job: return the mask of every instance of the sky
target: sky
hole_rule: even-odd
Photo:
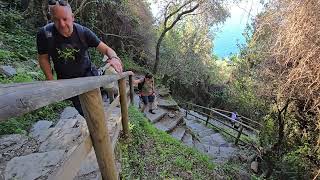
[[[238,53],[239,51],[237,44],[246,42],[242,34],[244,31],[247,23],[250,23],[252,18],[262,11],[263,7],[260,3],[260,0],[242,0],[242,3],[233,4],[229,3],[228,8],[230,11],[231,16],[229,17],[223,25],[218,26],[219,31],[215,31],[216,36],[213,41],[214,46],[212,52],[221,58],[227,58],[231,54]],[[159,0],[156,4],[154,0],[147,0],[151,5],[152,12],[155,17],[159,15]],[[215,26],[213,29],[217,29]]]
[[[222,58],[226,58],[231,54],[238,53],[239,51],[237,44],[242,44],[246,42],[242,34],[244,31],[247,23],[251,23],[251,19],[258,14],[262,10],[263,6],[256,0],[248,0],[238,4],[233,4],[229,5],[230,13],[231,15],[226,21],[223,25],[219,26],[219,30],[215,33],[216,35],[214,41],[213,53],[217,55],[218,57]]]

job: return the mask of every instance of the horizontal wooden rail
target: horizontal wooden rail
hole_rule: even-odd
[[[233,131],[239,132],[239,130],[233,127],[228,124],[227,124],[224,122],[218,119],[217,119],[211,115],[209,115],[200,111],[194,110],[193,111],[208,117],[215,121],[216,121],[228,127],[229,128],[235,130]],[[249,135],[243,132],[242,134],[246,136],[250,136]],[[195,116],[196,117],[202,120],[207,121],[199,117]]]
[[[262,124],[258,122],[244,116],[240,115],[239,117],[241,117],[241,119],[244,119],[251,122],[256,124],[257,125],[262,126]],[[234,113],[229,111],[216,108],[210,108],[221,112],[229,113],[231,113],[229,114]]]
[[[257,132],[255,133],[259,133],[259,130],[256,129],[247,125],[248,124],[245,124],[239,121],[237,121],[228,116],[217,111],[209,108],[194,104],[190,103],[186,103],[186,104],[196,107],[207,110],[208,111],[210,111],[223,117],[231,121],[237,122],[238,123],[243,126],[243,127],[251,130]]]
[[[224,133],[225,133],[231,136],[232,137],[237,138],[237,137],[223,129],[224,128],[221,128],[209,122],[207,123],[209,124],[215,128],[223,132]],[[190,115],[200,119],[204,121],[206,121],[206,120],[201,118],[201,117],[196,116],[190,113],[188,114]],[[240,139],[240,137],[239,135],[239,141],[244,142],[242,143],[247,143]]]
[[[7,119],[12,117],[16,117],[40,108],[53,103],[61,101],[103,86],[107,84],[118,80],[133,74],[132,72],[125,72],[120,75],[111,75],[99,76],[87,77],[71,79],[60,80],[46,81],[42,81],[26,83],[19,83],[4,85],[0,85],[0,121],[3,121]]]

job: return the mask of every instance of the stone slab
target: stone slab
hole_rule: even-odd
[[[178,140],[182,140],[183,137],[185,133],[186,129],[181,127],[177,127],[179,128],[175,128],[171,134],[171,136]]]
[[[175,118],[173,118],[167,117],[162,119],[158,122],[154,124],[155,127],[161,130],[168,132],[173,130],[178,124],[182,122],[183,118],[184,117],[180,115]]]
[[[0,66],[0,73],[6,76],[11,77],[15,75],[16,74],[17,74],[16,70],[11,66]]]
[[[156,113],[154,114],[152,114],[146,111],[145,114],[147,118],[148,118],[150,122],[155,123],[157,122],[166,115],[168,111],[164,109],[160,108],[158,108],[152,111]]]
[[[167,99],[158,98],[157,100],[158,102],[158,106],[165,107],[163,108],[178,110],[179,108],[177,103],[172,99],[167,98]]]
[[[182,139],[183,143],[191,147],[195,146],[193,144],[193,142],[192,135],[188,133],[185,133],[185,134]]]
[[[55,150],[64,149],[62,150],[68,149],[79,144],[82,140],[85,134],[82,131],[81,133],[81,129],[77,128],[64,129],[58,128],[60,129],[54,129],[54,130],[47,140],[42,143],[39,148],[39,152],[45,152]]]
[[[63,111],[60,116],[60,119],[72,119],[77,118],[75,117],[79,114],[77,110],[73,107],[69,107],[71,106],[67,107],[63,110]]]
[[[31,180],[36,179],[42,177],[46,177],[50,171],[52,169],[62,160],[65,158],[65,154],[64,150],[59,150],[57,151],[53,151],[42,153],[35,153],[28,155],[24,156],[16,157],[9,161],[6,167],[5,172],[5,179],[7,180],[12,179]]]

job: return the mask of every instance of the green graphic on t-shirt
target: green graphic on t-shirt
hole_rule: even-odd
[[[61,50],[57,48],[58,54],[59,54],[58,58],[60,59],[67,60],[75,60],[76,54],[77,53],[80,51],[78,49],[70,48],[65,48],[62,50]]]

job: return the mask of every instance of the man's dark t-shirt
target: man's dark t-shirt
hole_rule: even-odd
[[[49,41],[46,37],[44,28],[41,28],[37,35],[37,44],[38,54],[48,54],[51,58],[54,64],[54,68],[57,74],[58,79],[66,79],[79,77],[92,76],[91,72],[92,68],[96,68],[92,64],[89,58],[88,51],[87,51],[89,47],[97,47],[101,41],[99,39],[92,31],[85,27],[83,27],[83,33],[86,43],[84,45],[81,41],[76,28],[73,24],[73,34],[69,37],[64,37],[58,32],[54,26],[52,32],[53,41],[51,50],[49,50]]]

